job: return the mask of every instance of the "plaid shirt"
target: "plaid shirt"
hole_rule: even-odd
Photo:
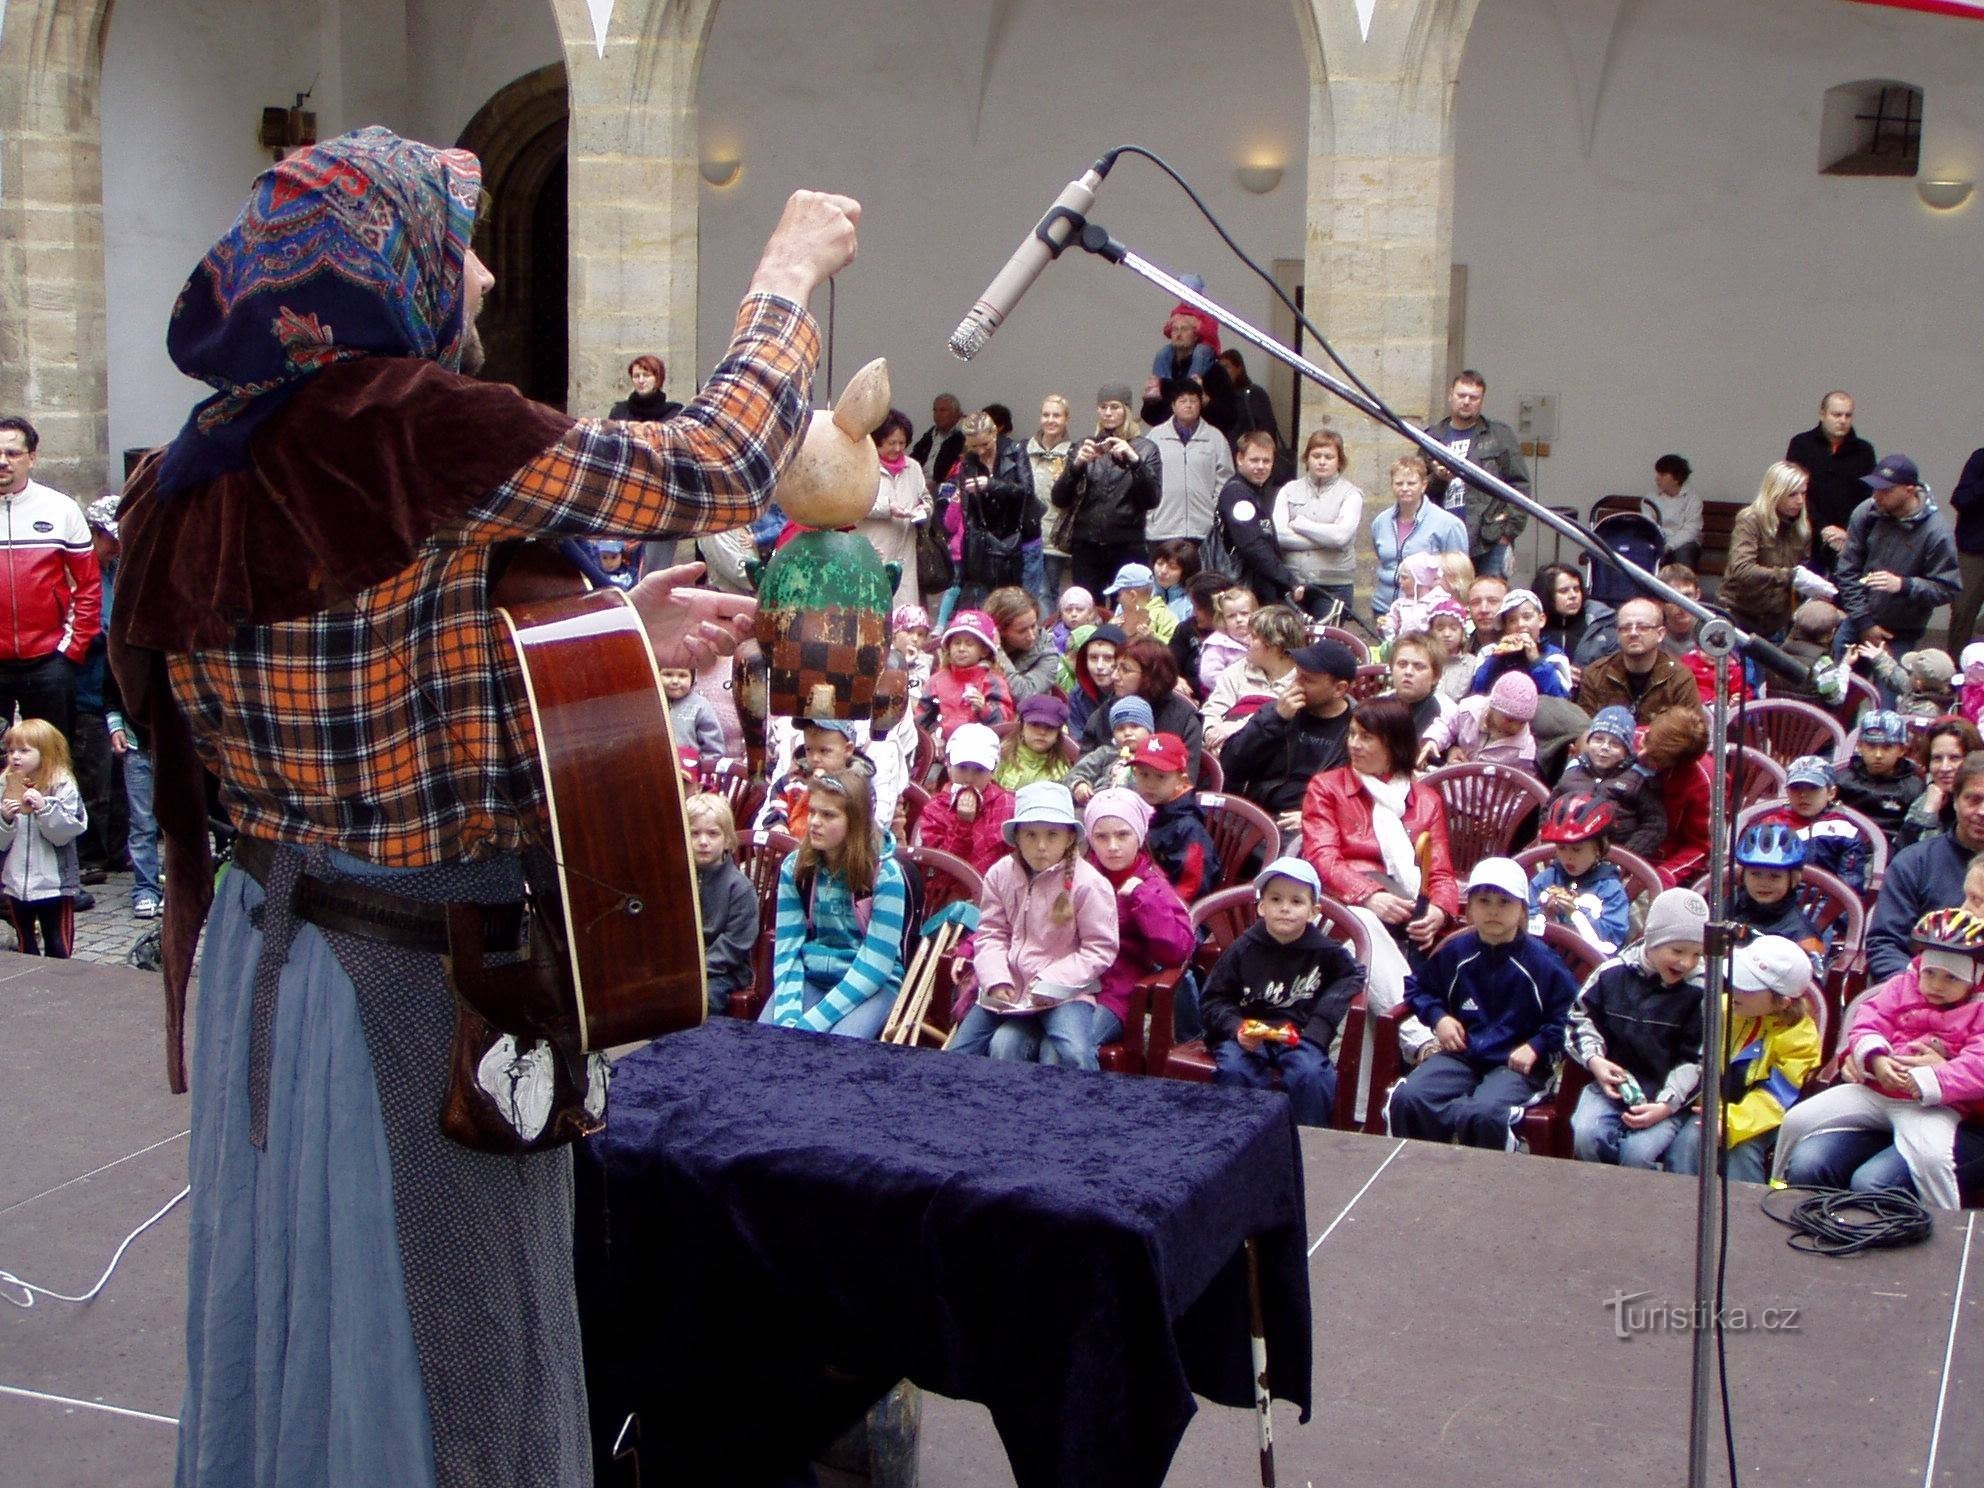
[[[744,527],[761,513],[808,417],[820,337],[805,309],[777,296],[746,298],[730,349],[694,402],[664,424],[583,420],[455,523],[427,539],[408,568],[343,605],[292,622],[243,628],[229,645],[168,658],[171,686],[236,825],[246,833],[300,845],[326,844],[385,867],[419,867],[516,851],[524,841],[523,813],[541,835],[543,793],[519,666],[486,599],[495,545],[534,537],[682,537]]]

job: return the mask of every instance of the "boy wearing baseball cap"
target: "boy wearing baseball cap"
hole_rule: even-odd
[[[1335,1100],[1337,1076],[1329,1051],[1349,1002],[1364,986],[1364,970],[1345,947],[1331,940],[1313,920],[1322,889],[1315,868],[1297,856],[1270,861],[1255,880],[1258,918],[1222,955],[1208,977],[1201,1001],[1206,1041],[1216,1063],[1215,1083],[1286,1090],[1300,1125],[1327,1127]]]
[[[1152,856],[1188,905],[1212,890],[1221,878],[1224,864],[1208,830],[1189,776],[1189,752],[1184,740],[1174,733],[1151,734],[1132,758],[1133,788],[1154,810],[1146,844]]]
[[[802,748],[796,752],[790,771],[772,788],[753,823],[756,829],[780,831],[803,838],[807,819],[810,784],[816,776],[852,769],[874,780],[875,764],[859,749],[858,740],[866,725],[831,719],[805,719],[798,721]]]
[[[1765,935],[1742,944],[1733,955],[1726,1004],[1724,1056],[1713,1064],[1718,1087],[1710,1088],[1705,1074],[1702,1097],[1722,1099],[1724,1171],[1730,1180],[1764,1183],[1776,1132],[1821,1058],[1819,1035],[1804,998],[1814,981],[1812,960],[1803,948],[1787,938]],[[1698,1116],[1681,1127],[1664,1158],[1669,1172],[1697,1174],[1701,1163],[1701,1122]]]
[[[1831,762],[1820,756],[1811,755],[1795,758],[1787,769],[1786,805],[1760,816],[1756,825],[1779,824],[1787,827],[1806,843],[1806,865],[1834,874],[1858,894],[1865,891],[1871,847],[1858,824],[1837,809],[1836,771]]]
[[[1871,818],[1894,841],[1909,808],[1924,789],[1925,782],[1906,753],[1908,740],[1906,723],[1901,714],[1891,710],[1874,710],[1861,714],[1856,753],[1838,779],[1838,800]]]
[[[1709,913],[1705,900],[1692,890],[1674,887],[1656,896],[1648,912],[1644,936],[1598,968],[1572,1003],[1567,1034],[1568,1055],[1586,1068],[1593,1081],[1581,1094],[1570,1120],[1577,1159],[1647,1169],[1656,1168],[1680,1129],[1700,1083],[1703,942]]]
[[[1168,605],[1156,596],[1154,573],[1147,564],[1131,562],[1123,565],[1105,591],[1105,598],[1114,602],[1119,625],[1130,638],[1146,633],[1153,634],[1161,641],[1169,642],[1177,629],[1177,618]]]
[[[1577,988],[1563,962],[1540,939],[1527,934],[1527,881],[1519,864],[1507,857],[1490,857],[1477,863],[1466,885],[1465,915],[1470,928],[1446,941],[1405,984],[1405,1000],[1435,1036],[1410,1074],[1391,1094],[1385,1113],[1391,1135],[1441,1141],[1457,1138],[1465,1145],[1491,1150],[1517,1150],[1515,1123],[1548,1084],[1554,1058],[1564,1049],[1566,1023]]]

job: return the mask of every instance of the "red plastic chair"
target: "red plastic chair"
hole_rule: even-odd
[[[770,989],[776,888],[784,859],[800,845],[795,837],[775,830],[752,830],[739,833],[736,861],[756,892],[759,912],[759,936],[753,951],[753,985],[733,992],[729,1000],[728,1015],[747,1021],[757,1018]]]
[[[1437,791],[1445,805],[1451,860],[1456,878],[1463,881],[1476,863],[1487,857],[1509,855],[1524,825],[1547,805],[1549,790],[1540,779],[1530,773],[1501,764],[1470,762],[1437,768],[1420,777],[1421,782]]]
[[[904,786],[899,798],[904,814],[904,829],[901,840],[913,843],[917,824],[931,799],[931,792],[916,784],[911,783]]]
[[[757,782],[744,761],[725,758],[718,760],[704,772],[709,790],[722,796],[731,807],[734,820],[740,828],[748,827],[755,813],[751,806],[754,786]]]
[[[1516,1131],[1532,1153],[1563,1158],[1572,1157],[1569,1119],[1588,1077],[1582,1067],[1565,1056],[1560,1059],[1559,1085],[1551,1097],[1525,1110]],[[1550,924],[1544,928],[1543,941],[1558,954],[1580,988],[1607,958],[1565,926]]]
[[[1739,742],[1761,749],[1779,764],[1787,766],[1798,757],[1813,754],[1832,761],[1846,741],[1846,731],[1831,714],[1798,699],[1766,699],[1747,703],[1739,713],[1742,729]]]
[[[920,846],[898,847],[896,857],[919,877],[923,892],[922,918],[924,922],[951,903],[961,900],[977,905],[983,897],[983,877],[967,862],[941,850]],[[952,1026],[951,1011],[955,988],[955,956],[938,968],[936,987],[924,1016],[924,1024],[947,1034]]]
[[[1383,664],[1368,663],[1359,665],[1351,689],[1351,701],[1362,702],[1381,695],[1390,685],[1390,668]]]
[[[1879,691],[1870,680],[1856,673],[1850,673],[1847,680],[1847,691],[1841,702],[1832,709],[1832,714],[1843,730],[1852,731],[1862,711],[1879,710],[1883,705]]]
[[[1762,750],[1741,744],[1740,748],[1743,761],[1740,796],[1732,803],[1738,813],[1763,800],[1783,800],[1787,781],[1786,769]],[[1736,782],[1733,764],[1730,773],[1732,785]]]
[[[1222,875],[1212,892],[1230,889],[1244,881],[1251,883],[1250,860],[1256,851],[1262,853],[1262,863],[1278,855],[1280,833],[1273,819],[1259,807],[1240,797],[1201,791],[1199,804],[1222,864]]]
[[[1325,625],[1318,628],[1317,639],[1331,639],[1342,643],[1352,651],[1360,666],[1370,661],[1370,651],[1367,642],[1351,631],[1337,626]]]
[[[1214,753],[1202,747],[1200,753],[1195,788],[1202,792],[1222,792],[1224,788],[1224,771]]]
[[[937,789],[944,776],[944,758],[937,741],[930,731],[919,727],[916,731],[917,743],[910,773],[911,780],[930,792]]]
[[[1646,860],[1614,844],[1609,853],[1609,859],[1618,869],[1627,892],[1629,903],[1637,904],[1643,896],[1657,896],[1664,886],[1659,874]],[[1536,844],[1516,854],[1516,861],[1522,866],[1527,877],[1533,877],[1536,869],[1554,856],[1555,848],[1547,844]]]

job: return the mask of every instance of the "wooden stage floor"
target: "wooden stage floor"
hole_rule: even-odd
[[[1685,1481],[1689,1340],[1680,1330],[1618,1338],[1619,1295],[1641,1314],[1691,1298],[1694,1187],[1688,1180],[1334,1133],[1303,1135],[1316,1319],[1317,1413],[1306,1428],[1276,1407],[1282,1485],[1666,1485]],[[1796,1329],[1729,1333],[1737,1455],[1745,1483],[1971,1486],[1984,1459],[1984,1252],[1973,1213],[1940,1221],[1929,1245],[1830,1262],[1794,1254],[1756,1205],[1762,1190],[1733,1185],[1727,1303],[1757,1319],[1765,1309],[1797,1308]],[[157,978],[111,967],[0,956],[0,1080],[11,1119],[0,1126],[0,1267],[67,1293],[88,1289],[120,1239],[184,1185],[186,1102],[164,1091]],[[168,1484],[182,1374],[184,1206],[134,1243],[102,1296],[90,1306],[0,1307],[0,1486],[71,1488]],[[927,1396],[920,1458],[922,1488],[988,1488],[1013,1481],[984,1410]],[[1182,1442],[1169,1482],[1237,1488],[1256,1481],[1252,1415],[1204,1404]]]

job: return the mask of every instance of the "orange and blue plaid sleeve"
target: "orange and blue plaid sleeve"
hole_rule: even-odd
[[[518,471],[470,514],[461,538],[471,544],[535,535],[673,537],[719,532],[745,525],[761,515],[807,424],[819,344],[818,327],[804,307],[777,295],[753,294],[744,299],[729,349],[695,399],[663,423],[580,420],[560,442]]]

